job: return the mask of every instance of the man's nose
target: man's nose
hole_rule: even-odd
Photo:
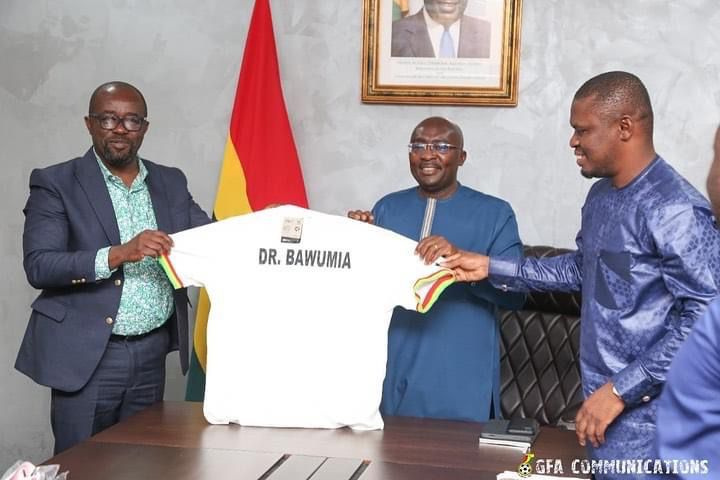
[[[576,133],[570,136],[569,143],[570,148],[576,148],[579,144]]]
[[[432,158],[436,157],[437,153],[435,149],[433,144],[427,144],[425,148],[421,150],[420,155],[421,158]]]
[[[125,128],[124,121],[120,120],[117,124],[112,130],[114,132],[123,134],[128,133],[128,130]]]

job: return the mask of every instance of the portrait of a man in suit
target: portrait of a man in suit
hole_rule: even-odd
[[[491,23],[486,20],[470,16],[464,14],[469,0],[424,0],[424,6],[415,13],[395,21],[392,24],[391,57],[464,58],[490,58]]]

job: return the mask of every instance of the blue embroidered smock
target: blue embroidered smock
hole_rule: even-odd
[[[720,262],[720,236],[716,230],[710,206],[704,197],[660,157],[656,157],[650,165],[628,185],[619,189],[612,186],[610,179],[601,179],[591,188],[582,211],[582,226],[576,239],[577,251],[553,258],[518,260],[490,258],[490,281],[497,286],[514,290],[582,290],[581,350],[580,355],[584,393],[586,397],[610,380],[626,403],[626,409],[606,430],[606,443],[597,449],[589,447],[590,457],[600,459],[651,459],[656,427],[656,399],[662,389],[671,361],[695,322],[718,293]],[[615,478],[601,475],[596,478]]]

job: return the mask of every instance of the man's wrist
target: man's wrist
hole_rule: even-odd
[[[113,271],[117,268],[124,263],[123,249],[123,245],[121,244],[119,245],[111,246],[108,253],[108,263],[109,269]]]

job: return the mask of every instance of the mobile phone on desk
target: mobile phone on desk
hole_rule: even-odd
[[[511,434],[526,435],[534,435],[539,431],[539,425],[536,419],[530,418],[526,418],[516,417],[510,419],[507,428],[507,432]]]

